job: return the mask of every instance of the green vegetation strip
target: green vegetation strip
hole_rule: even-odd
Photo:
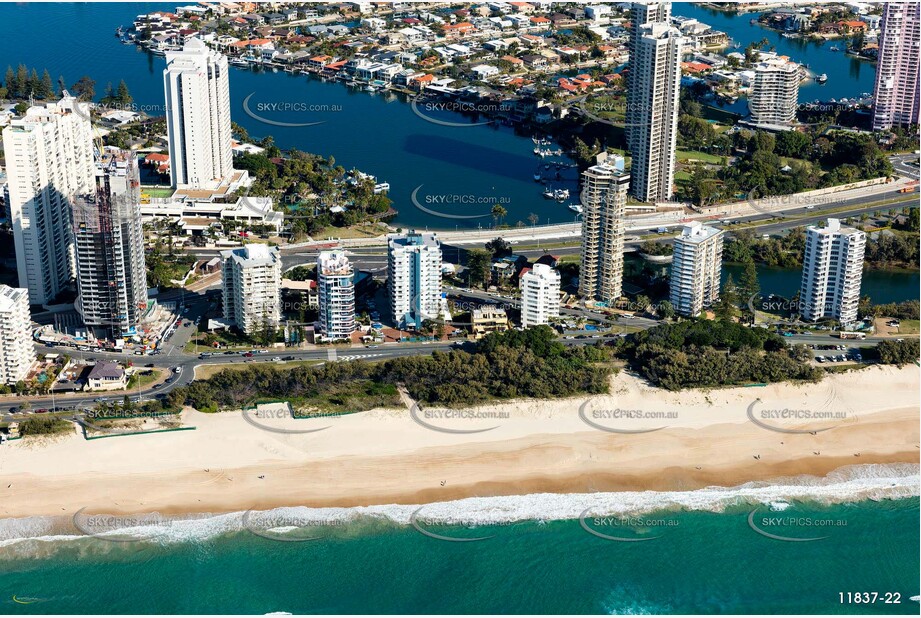
[[[182,431],[196,430],[196,427],[189,427],[173,428],[154,430],[148,430],[136,432],[124,433],[112,433],[95,436],[84,435],[86,440],[92,440],[106,438],[141,435]]]
[[[524,397],[545,399],[607,392],[613,357],[611,350],[601,346],[565,347],[551,328],[543,326],[525,331],[494,332],[478,342],[473,353],[462,350],[436,351],[429,356],[407,356],[374,363],[362,361],[330,363],[315,367],[297,367],[283,372],[272,367],[253,365],[242,371],[224,371],[210,378],[174,390],[188,405],[205,412],[240,408],[283,392],[293,408],[309,408],[322,412],[345,412],[364,411],[379,407],[398,407],[401,403],[396,386],[403,384],[414,399],[422,403],[449,406],[474,405],[496,400]]]

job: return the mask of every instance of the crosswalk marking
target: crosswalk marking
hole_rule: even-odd
[[[371,353],[373,354],[355,355],[349,355],[339,356],[329,359],[336,361],[347,361],[365,359],[367,358],[383,356],[383,353]]]

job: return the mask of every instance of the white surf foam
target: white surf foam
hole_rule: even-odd
[[[794,501],[813,501],[824,504],[907,498],[921,495],[921,468],[916,464],[874,464],[842,467],[825,477],[803,476],[776,479],[770,482],[753,482],[734,487],[710,487],[688,491],[647,491],[570,494],[537,494],[472,498],[422,505],[381,505],[341,508],[284,507],[256,513],[199,514],[176,517],[156,516],[156,524],[128,527],[99,532],[94,536],[116,540],[131,537],[143,541],[166,543],[202,540],[223,534],[247,529],[247,523],[261,532],[285,530],[309,526],[342,526],[365,520],[385,521],[401,525],[409,524],[414,515],[420,521],[471,526],[529,521],[573,520],[585,513],[594,516],[611,515],[630,516],[665,510],[679,510],[719,512],[741,505],[761,504],[775,507]],[[87,534],[76,534],[70,518],[35,517],[0,520],[0,548],[27,541],[45,542],[85,539]]]

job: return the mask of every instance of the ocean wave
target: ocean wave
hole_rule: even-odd
[[[688,491],[643,491],[570,494],[532,494],[516,496],[477,497],[422,505],[382,505],[340,508],[285,507],[262,511],[174,516],[151,514],[135,516],[138,525],[115,526],[107,529],[86,529],[73,517],[35,517],[0,520],[0,549],[28,542],[32,549],[39,543],[58,541],[84,541],[90,536],[110,540],[167,543],[199,541],[230,533],[255,529],[261,536],[274,535],[280,537],[299,528],[360,526],[361,522],[406,525],[419,521],[437,524],[479,526],[531,521],[574,520],[585,514],[596,516],[635,516],[660,511],[698,511],[721,512],[731,508],[756,504],[778,507],[783,503],[808,501],[827,505],[871,500],[875,501],[916,497],[921,493],[921,467],[916,464],[873,464],[842,467],[824,477],[800,476],[748,483],[733,487],[714,486]]]

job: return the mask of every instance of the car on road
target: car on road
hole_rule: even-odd
[[[251,358],[254,356],[253,352],[247,352],[242,355],[247,358]]]
[[[288,356],[283,357],[283,360],[288,361],[293,361],[297,357],[293,356],[290,355]]]
[[[819,363],[824,363],[825,361],[825,357],[823,356],[817,356],[815,360]]]
[[[276,357],[278,356],[272,358],[273,363],[274,362],[281,362],[283,359],[280,357]]]
[[[173,369],[173,370],[176,375],[177,373],[177,375],[182,373],[182,367],[180,366],[178,366]]]
[[[17,407],[13,407],[9,409],[9,413],[11,414],[15,414],[19,412],[19,408]]]
[[[370,349],[375,349],[381,347],[378,345],[366,345],[365,348]]]

